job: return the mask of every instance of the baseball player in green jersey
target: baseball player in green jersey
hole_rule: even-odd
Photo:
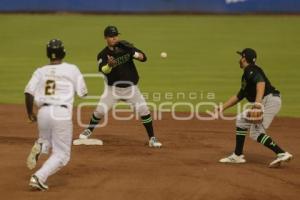
[[[234,153],[227,157],[220,159],[220,163],[245,163],[246,161],[243,152],[244,142],[247,132],[250,132],[250,137],[254,140],[262,144],[271,150],[277,155],[276,159],[269,164],[269,167],[279,167],[283,161],[284,162],[291,160],[293,156],[281,148],[273,141],[271,137],[266,134],[266,131],[270,125],[273,119],[279,111],[281,107],[281,101],[280,92],[273,87],[263,70],[258,66],[256,64],[257,54],[252,48],[247,48],[242,51],[237,52],[241,57],[239,63],[244,72],[242,78],[242,85],[238,94],[233,96],[221,106],[217,107],[217,115],[236,104],[244,98],[253,104],[252,108],[246,110],[237,116],[236,123],[236,144]]]
[[[159,148],[163,145],[158,141],[154,134],[151,115],[145,100],[140,91],[137,85],[139,80],[139,76],[134,61],[136,60],[142,62],[146,62],[147,58],[145,53],[128,42],[124,40],[119,40],[119,32],[116,26],[107,26],[104,30],[104,38],[107,44],[107,46],[100,51],[97,57],[99,71],[106,77],[105,89],[95,110],[91,118],[88,128],[81,133],[79,137],[81,139],[87,139],[91,136],[94,129],[100,120],[104,118],[113,105],[120,101],[123,101],[131,104],[137,112],[147,132],[149,138],[148,147]]]

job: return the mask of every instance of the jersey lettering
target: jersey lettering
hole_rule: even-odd
[[[116,61],[116,66],[121,65],[129,61],[130,59],[130,54],[126,53],[128,54],[126,54],[115,59]]]

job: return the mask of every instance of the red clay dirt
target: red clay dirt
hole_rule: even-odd
[[[0,169],[1,173],[0,186],[1,199],[56,199],[73,200],[77,199],[138,200],[169,200],[181,199],[194,200],[241,199],[250,200],[254,199],[291,200],[299,199],[300,191],[300,161],[299,157],[300,149],[300,118],[276,118],[269,130],[269,134],[285,149],[294,155],[294,160],[278,169],[271,169],[267,166],[274,158],[274,153],[247,137],[244,153],[247,160],[247,164],[233,165],[217,163],[220,158],[231,153],[235,144],[234,121],[200,121],[196,119],[185,121],[174,121],[169,113],[163,114],[163,120],[154,122],[156,134],[163,144],[163,149],[151,149],[146,146],[147,138],[144,128],[141,123],[135,120],[127,121],[115,121],[110,116],[108,126],[95,130],[94,137],[104,140],[104,146],[73,146],[71,160],[68,165],[56,174],[50,177],[47,183],[51,189],[46,192],[34,192],[29,190],[28,183],[30,175],[35,172],[26,168],[25,160],[37,136],[36,124],[27,124],[24,105],[0,105],[1,132],[0,137]],[[83,115],[83,121],[87,122],[93,110],[89,109]],[[74,137],[77,137],[82,129],[74,122]]]

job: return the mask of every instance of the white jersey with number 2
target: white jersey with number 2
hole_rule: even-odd
[[[39,138],[37,142],[41,145],[41,153],[46,154],[52,147],[52,152],[49,158],[35,174],[39,179],[40,181],[45,182],[49,176],[55,173],[69,162],[71,153],[71,149],[73,126],[71,118],[72,118],[72,107],[74,99],[74,95],[76,92],[78,96],[82,97],[87,94],[87,89],[82,74],[76,66],[65,62],[60,64],[46,65],[36,70],[33,74],[25,89],[25,93],[28,93],[34,96],[35,101],[39,108],[38,110],[37,119],[39,134]]]
[[[25,93],[29,93],[35,97],[35,102],[38,107],[42,106],[43,104],[56,105],[65,105],[71,108],[73,104],[75,92],[80,98],[87,94],[87,89],[82,75],[80,71],[77,66],[69,63],[64,62],[60,64],[46,65],[42,67],[37,69],[33,74],[30,80],[25,89]]]

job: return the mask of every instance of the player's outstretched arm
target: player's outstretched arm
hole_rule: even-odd
[[[123,40],[121,40],[118,45],[119,45],[119,47],[124,49],[128,51],[132,56],[133,58],[142,62],[145,62],[147,59],[146,54],[144,52],[137,48],[132,44],[127,41]]]
[[[223,105],[218,107],[218,112],[223,112],[229,108],[237,104],[240,100],[235,94],[234,96],[230,97]]]

